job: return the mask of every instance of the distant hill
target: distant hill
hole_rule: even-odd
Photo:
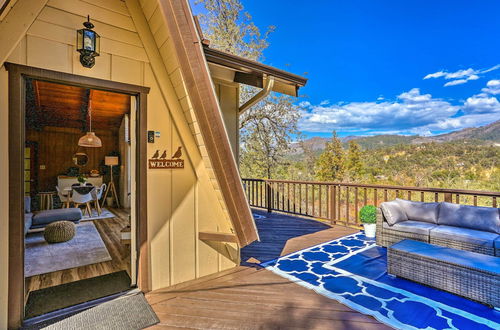
[[[467,128],[449,133],[427,137],[420,136],[390,135],[367,136],[363,137],[350,136],[341,138],[341,140],[346,146],[349,140],[354,140],[364,149],[376,149],[398,145],[417,144],[435,142],[439,143],[455,141],[472,140],[478,143],[484,142],[484,144],[500,144],[500,120],[485,126],[471,128]],[[302,142],[302,143],[314,151],[320,151],[324,149],[326,144],[331,138],[313,137]],[[302,153],[301,143],[296,142],[292,144],[292,153],[297,154]]]
[[[441,142],[446,142],[458,140],[475,140],[488,141],[498,143],[500,143],[500,120],[487,125],[479,127],[471,128],[467,128],[457,131],[445,134],[428,137],[420,137],[412,142],[414,143]]]

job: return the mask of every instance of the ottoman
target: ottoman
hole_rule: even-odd
[[[45,227],[44,236],[45,240],[49,243],[58,243],[65,242],[70,240],[74,237],[76,232],[74,223],[70,221],[57,221],[50,224]]]
[[[65,208],[61,209],[56,209],[40,211],[33,215],[31,228],[42,228],[51,223],[57,221],[71,221],[77,223],[81,220],[82,216],[82,211],[78,208]]]

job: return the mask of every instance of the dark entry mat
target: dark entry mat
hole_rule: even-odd
[[[50,312],[104,297],[130,289],[130,284],[131,280],[126,271],[122,271],[69,283],[30,292],[25,309],[25,317],[30,318]]]

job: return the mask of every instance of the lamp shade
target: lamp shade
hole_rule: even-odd
[[[78,141],[78,145],[84,147],[102,147],[102,142],[100,138],[96,136],[94,132],[87,132],[86,135],[82,136]]]
[[[105,159],[105,165],[110,166],[115,166],[119,164],[119,158],[116,156],[106,156]]]

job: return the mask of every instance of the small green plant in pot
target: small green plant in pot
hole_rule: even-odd
[[[83,187],[84,183],[85,185],[86,179],[82,174],[79,174],[77,178],[77,179],[81,186],[82,185]]]
[[[375,237],[376,227],[376,215],[377,209],[375,206],[371,205],[367,205],[363,207],[362,207],[359,213],[359,215],[360,219],[363,224],[365,231],[365,235],[370,238],[371,238]]]

